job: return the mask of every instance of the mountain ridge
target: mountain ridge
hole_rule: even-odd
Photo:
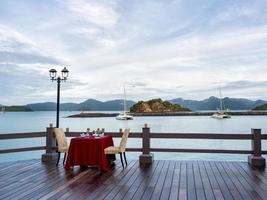
[[[170,100],[171,103],[175,103],[188,108],[194,111],[203,110],[217,110],[220,106],[220,99],[216,97],[212,96],[208,98],[203,100],[187,100],[180,98],[178,98]],[[264,104],[267,103],[266,101],[258,99],[259,100],[251,100],[244,98],[232,98],[227,97],[223,98],[223,100],[224,105],[225,109],[236,110],[250,110],[256,107]]]
[[[63,111],[119,111],[123,110],[123,99],[118,99],[105,101],[101,101],[93,99],[88,99],[80,103],[61,103],[60,106],[60,110]],[[56,109],[56,103],[52,102],[45,102],[43,103],[38,103],[28,104],[24,106],[31,108],[34,111],[55,111]],[[129,100],[127,102],[127,110],[129,110],[131,106],[136,102]]]
[[[119,111],[123,110],[123,99],[118,99],[103,101],[96,100],[91,98],[84,101],[80,103],[74,103],[70,102],[66,103],[61,103],[60,108],[61,111]],[[216,97],[212,96],[202,100],[194,100],[179,98],[172,99],[167,101],[173,104],[178,104],[189,109],[193,111],[210,110],[215,110],[219,107],[220,103],[220,99]],[[256,100],[251,100],[244,98],[233,98],[225,97],[223,100],[226,109],[235,110],[251,110],[266,103],[266,101],[260,99]],[[41,103],[34,103],[23,105],[29,108],[33,111],[56,111],[56,102],[43,102]],[[127,104],[127,110],[129,110],[131,106],[132,106],[137,102],[128,99]]]

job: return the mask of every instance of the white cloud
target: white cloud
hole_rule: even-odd
[[[109,1],[103,2],[99,1],[73,0],[67,0],[66,2],[69,9],[77,14],[84,20],[94,25],[98,26],[102,28],[111,28],[116,25],[119,19],[119,17],[115,10],[113,1]]]
[[[16,70],[32,71],[36,69],[42,80],[44,88],[37,84],[33,86],[26,73],[24,78],[25,82],[24,92],[36,90],[26,99],[54,100],[54,93],[47,90],[54,86],[50,84],[47,71],[52,67],[56,67],[59,71],[65,63],[70,71],[70,77],[66,84],[63,84],[63,101],[78,100],[89,98],[96,98],[103,100],[122,97],[123,84],[126,83],[128,97],[135,100],[160,97],[164,99],[180,97],[198,99],[218,94],[217,88],[219,84],[228,85],[257,80],[259,84],[252,87],[239,89],[233,88],[225,89],[225,95],[241,97],[267,98],[264,92],[259,92],[265,88],[259,85],[266,79],[267,54],[267,22],[266,17],[259,17],[264,12],[260,10],[263,6],[259,3],[251,7],[241,1],[234,7],[229,3],[204,3],[196,8],[192,7],[193,1],[148,1],[144,2],[67,0],[63,2],[57,1],[54,11],[46,15],[42,14],[43,22],[35,26],[22,26],[28,23],[28,19],[24,19],[24,15],[20,14],[20,20],[11,23],[8,19],[0,28],[0,50],[9,52],[8,56],[3,53],[0,62],[16,65]],[[31,20],[38,19],[38,13],[33,13]],[[248,21],[242,20],[249,17]]]

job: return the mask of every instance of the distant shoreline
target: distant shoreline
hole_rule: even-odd
[[[131,115],[135,117],[142,117],[165,116],[209,116],[213,115],[216,111],[212,112],[197,112],[187,111],[185,112],[171,112],[159,113],[161,112],[153,113],[128,113]],[[67,116],[67,118],[87,118],[106,117],[115,117],[120,113],[100,113],[94,112],[96,113],[83,113]],[[227,113],[233,116],[244,116],[263,115],[267,115],[267,111],[232,111]]]

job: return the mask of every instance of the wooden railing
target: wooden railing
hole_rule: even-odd
[[[142,147],[131,148],[127,148],[127,151],[136,152],[142,152],[139,158],[140,165],[145,165],[150,164],[153,160],[153,154],[150,152],[177,152],[200,153],[215,153],[238,154],[251,154],[248,159],[248,162],[253,166],[257,167],[261,167],[265,166],[265,160],[262,156],[262,154],[267,154],[267,151],[262,151],[261,145],[263,140],[267,140],[267,134],[261,134],[261,129],[251,129],[251,134],[229,134],[207,133],[151,133],[149,127],[145,124],[146,125],[142,128],[142,132],[131,132],[128,138],[137,138],[142,139]],[[151,139],[184,139],[215,140],[247,140],[251,141],[251,150],[233,149],[200,149],[192,148],[188,149],[182,148],[155,148],[150,146]],[[51,126],[47,128],[46,132],[18,133],[4,134],[0,134],[0,140],[13,139],[31,138],[35,138],[46,137],[46,146],[38,146],[21,148],[0,150],[0,154],[6,153],[10,153],[27,151],[42,150],[46,150],[46,153],[42,155],[42,161],[50,161],[55,159],[57,155],[56,152],[56,143],[53,131],[53,127]],[[80,136],[81,132],[71,132],[68,127],[65,133],[67,137],[71,137]],[[107,132],[107,134],[111,135],[115,138],[122,137],[122,132],[121,128],[119,132]]]
[[[46,132],[31,132],[27,133],[14,133],[4,134],[0,134],[0,140],[15,139],[24,139],[35,138],[46,137]],[[7,153],[25,152],[26,151],[44,150],[46,149],[46,146],[34,146],[32,147],[27,147],[11,149],[0,149],[0,154]]]

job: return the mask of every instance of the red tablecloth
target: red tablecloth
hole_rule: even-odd
[[[67,159],[65,167],[68,170],[72,166],[78,165],[83,166],[99,166],[102,171],[106,172],[110,170],[107,157],[104,153],[104,149],[109,146],[113,146],[113,141],[112,136],[108,135],[103,137],[98,138],[90,137],[80,137],[72,138],[70,144],[68,152]]]

